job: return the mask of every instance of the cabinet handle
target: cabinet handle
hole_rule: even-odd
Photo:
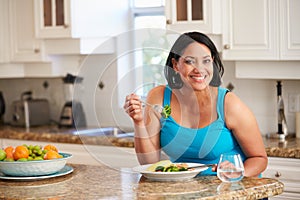
[[[172,20],[168,19],[167,21],[166,19],[166,24],[169,24],[167,25],[172,24]]]
[[[230,49],[230,45],[229,44],[225,44],[224,47],[224,49]]]
[[[281,173],[277,171],[275,174],[275,177],[279,178],[281,175]]]
[[[34,49],[34,53],[40,53],[40,49]]]

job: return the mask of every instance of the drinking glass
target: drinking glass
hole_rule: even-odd
[[[241,181],[244,176],[244,166],[240,155],[238,154],[221,154],[217,169],[217,175],[218,177],[221,181],[231,183]]]

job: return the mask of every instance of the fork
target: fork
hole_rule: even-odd
[[[149,106],[155,111],[160,114],[162,114],[164,108],[160,105],[158,104],[151,104],[141,99],[140,98],[140,102],[144,104],[145,105]]]
[[[216,164],[202,164],[204,165],[191,166],[186,168],[188,169],[201,168],[208,167],[208,168],[216,166]]]

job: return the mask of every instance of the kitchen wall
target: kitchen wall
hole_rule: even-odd
[[[224,62],[225,72],[223,79],[223,86],[226,87],[230,82],[234,87],[233,91],[248,105],[255,115],[263,135],[277,131],[277,107],[276,102],[277,98],[276,85],[276,80],[239,79],[235,78],[235,62]],[[32,90],[34,98],[45,98],[49,100],[50,104],[51,119],[55,122],[58,122],[61,111],[65,101],[64,85],[61,76],[54,78],[24,78],[0,79],[0,89],[3,93],[5,98],[6,106],[7,107],[4,120],[8,123],[11,121],[11,111],[10,107],[12,102],[19,99],[22,92]],[[93,86],[95,101],[95,105],[84,105],[92,107],[85,109],[89,126],[105,126],[120,126],[125,127],[128,131],[132,125],[131,121],[127,116],[120,105],[116,102],[119,100],[112,100],[110,93],[116,90],[117,82],[117,73],[115,64],[112,64],[112,67],[105,73],[105,77],[101,77],[105,87],[101,89],[96,85]],[[295,132],[295,113],[289,111],[288,98],[289,94],[300,94],[300,80],[282,80],[283,89],[283,94],[285,105],[285,111],[287,118],[288,128],[290,132]],[[94,58],[97,64],[89,64],[90,68],[100,68],[101,59],[106,59],[110,56],[103,56]],[[84,89],[83,87],[82,96],[85,96]],[[45,83],[48,85],[46,88]],[[96,77],[96,80],[100,79]],[[119,97],[123,99],[124,97]]]
[[[277,80],[257,79],[239,79],[235,78],[235,67],[234,62],[224,62],[225,71],[223,79],[223,85],[227,86],[230,81],[234,86],[233,92],[239,96],[253,112],[256,117],[261,130],[263,135],[269,134],[277,131],[277,91],[276,87],[277,83]],[[289,132],[295,133],[295,112],[290,112],[288,102],[289,104],[288,98],[290,94],[300,94],[300,80],[282,80],[282,90],[285,106],[285,111],[287,122]],[[300,100],[298,97],[298,105]]]

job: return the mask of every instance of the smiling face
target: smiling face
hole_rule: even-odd
[[[187,46],[187,47],[177,62],[174,58],[172,61],[174,70],[180,73],[182,80],[185,85],[189,85],[195,90],[202,90],[206,88],[209,84],[212,79],[213,73],[213,59],[210,52],[209,48],[204,45],[197,42],[194,42]]]

